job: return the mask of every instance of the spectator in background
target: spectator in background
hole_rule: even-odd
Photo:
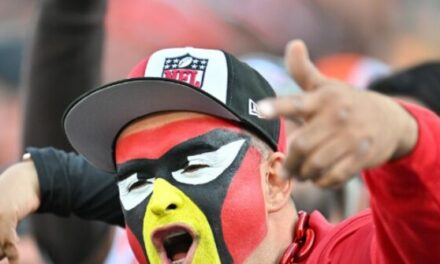
[[[23,145],[44,146],[49,144],[68,151],[72,150],[60,126],[60,121],[65,108],[77,96],[99,84],[100,80],[102,50],[104,34],[104,18],[106,7],[106,0],[81,1],[61,0],[47,0],[41,2],[38,17],[29,55],[25,60],[24,83],[24,128]],[[63,219],[50,216],[36,216],[31,219],[32,230],[43,254],[46,262],[51,263],[75,264],[80,263],[102,263],[106,257],[112,242],[112,228],[98,222],[86,222],[75,218]]]
[[[440,61],[434,61],[430,62],[427,62],[405,70],[396,73],[392,75],[378,80],[369,85],[369,89],[378,92],[391,96],[397,97],[410,102],[419,104],[428,108],[435,112],[438,115],[440,115]]]

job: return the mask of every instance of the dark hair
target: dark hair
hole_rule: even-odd
[[[369,85],[369,89],[384,94],[394,96],[400,95],[414,98],[420,101],[437,114],[440,115],[440,62],[428,62],[396,73],[390,76],[377,80]]]

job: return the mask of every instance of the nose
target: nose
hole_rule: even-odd
[[[162,216],[172,212],[182,207],[183,201],[180,195],[172,185],[165,180],[160,178],[155,181],[154,186],[153,193],[148,206],[152,213],[157,216]]]

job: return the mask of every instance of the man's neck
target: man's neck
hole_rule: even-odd
[[[276,212],[273,212],[268,215],[268,228],[267,235],[254,252],[246,261],[245,263],[251,264],[256,263],[278,263],[285,250],[292,243],[293,239],[294,228],[298,217],[296,209],[292,203]]]

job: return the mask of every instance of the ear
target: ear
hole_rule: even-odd
[[[284,177],[283,170],[284,170],[283,166],[285,158],[285,154],[280,152],[272,152],[268,158],[263,169],[265,174],[264,181],[265,179],[265,188],[266,206],[268,213],[276,212],[283,208],[291,199],[291,193],[293,185],[292,179]]]

